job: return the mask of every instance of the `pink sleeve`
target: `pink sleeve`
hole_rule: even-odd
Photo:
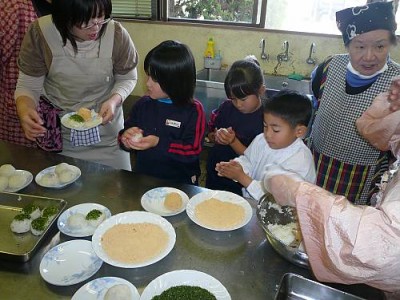
[[[334,195],[314,185],[307,183],[302,183],[297,192],[296,205],[305,247],[312,270],[319,281],[350,284],[363,283],[388,291],[400,291],[400,284],[400,201],[389,201],[384,203],[380,210],[367,206],[356,206],[352,204],[343,197]],[[384,213],[391,210],[392,214]]]
[[[392,113],[389,109],[390,104],[387,100],[388,93],[382,93],[377,96],[370,107],[365,111],[359,119],[357,119],[356,124],[359,133],[375,147],[384,151],[391,149],[398,154],[397,143],[400,139],[400,110]]]

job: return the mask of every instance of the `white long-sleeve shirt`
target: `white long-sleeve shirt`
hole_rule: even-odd
[[[243,189],[243,197],[251,197],[256,200],[259,200],[266,192],[261,181],[269,168],[277,165],[283,169],[297,174],[302,177],[306,182],[315,183],[316,175],[313,157],[310,150],[299,137],[292,144],[285,148],[279,149],[274,149],[270,148],[264,137],[263,132],[256,137],[245,151],[244,154],[235,159],[240,163],[245,173],[253,179],[253,180],[248,187]]]

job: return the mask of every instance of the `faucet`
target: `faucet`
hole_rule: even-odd
[[[315,49],[316,45],[313,41],[313,43],[311,43],[310,49],[309,56],[306,61],[307,64],[310,64],[315,65],[316,62],[315,59],[312,58],[312,53],[315,53]]]
[[[281,63],[283,61],[288,61],[289,59],[289,43],[288,41],[284,41],[283,46],[284,52],[278,54],[277,57],[278,62]]]
[[[267,60],[267,61],[269,60],[269,56],[265,51],[265,39],[261,39],[260,42],[259,47],[262,49],[261,52],[260,56],[262,60]]]

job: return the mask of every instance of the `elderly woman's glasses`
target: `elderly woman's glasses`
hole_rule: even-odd
[[[98,22],[94,22],[89,24],[85,26],[80,26],[79,28],[83,30],[87,30],[93,28],[94,26],[98,26],[100,27],[109,22],[110,20],[111,22],[111,18],[107,18],[109,19],[106,19],[102,21]]]

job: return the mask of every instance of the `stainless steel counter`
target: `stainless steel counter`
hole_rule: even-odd
[[[311,272],[291,264],[279,256],[268,243],[254,213],[252,219],[244,228],[230,232],[215,232],[200,227],[191,221],[185,213],[166,218],[175,228],[177,237],[174,249],[164,259],[150,266],[133,269],[118,268],[105,263],[95,275],[82,283],[66,287],[53,286],[42,279],[39,272],[39,264],[44,254],[56,244],[72,239],[54,229],[31,260],[25,263],[0,260],[0,299],[69,299],[84,284],[96,278],[106,276],[117,276],[132,282],[141,292],[150,281],[163,273],[180,269],[193,269],[205,272],[218,279],[227,289],[234,300],[273,299],[282,276],[288,272],[296,273],[308,278],[312,278]],[[15,145],[0,141],[0,165],[10,163],[16,168],[30,171],[34,176],[43,169],[61,162],[65,162],[75,165],[81,169],[82,175],[74,184],[62,189],[49,189],[38,186],[34,181],[19,193],[66,199],[68,208],[80,203],[91,202],[99,203],[109,208],[113,214],[131,210],[143,210],[140,204],[140,198],[147,190],[160,186],[173,186],[185,191],[190,197],[202,191],[200,187],[176,184],[122,170],[116,170],[109,167],[38,150]],[[335,287],[368,299],[383,299],[380,292],[364,285],[347,287],[342,285],[336,285]],[[250,202],[255,212],[256,203]]]

